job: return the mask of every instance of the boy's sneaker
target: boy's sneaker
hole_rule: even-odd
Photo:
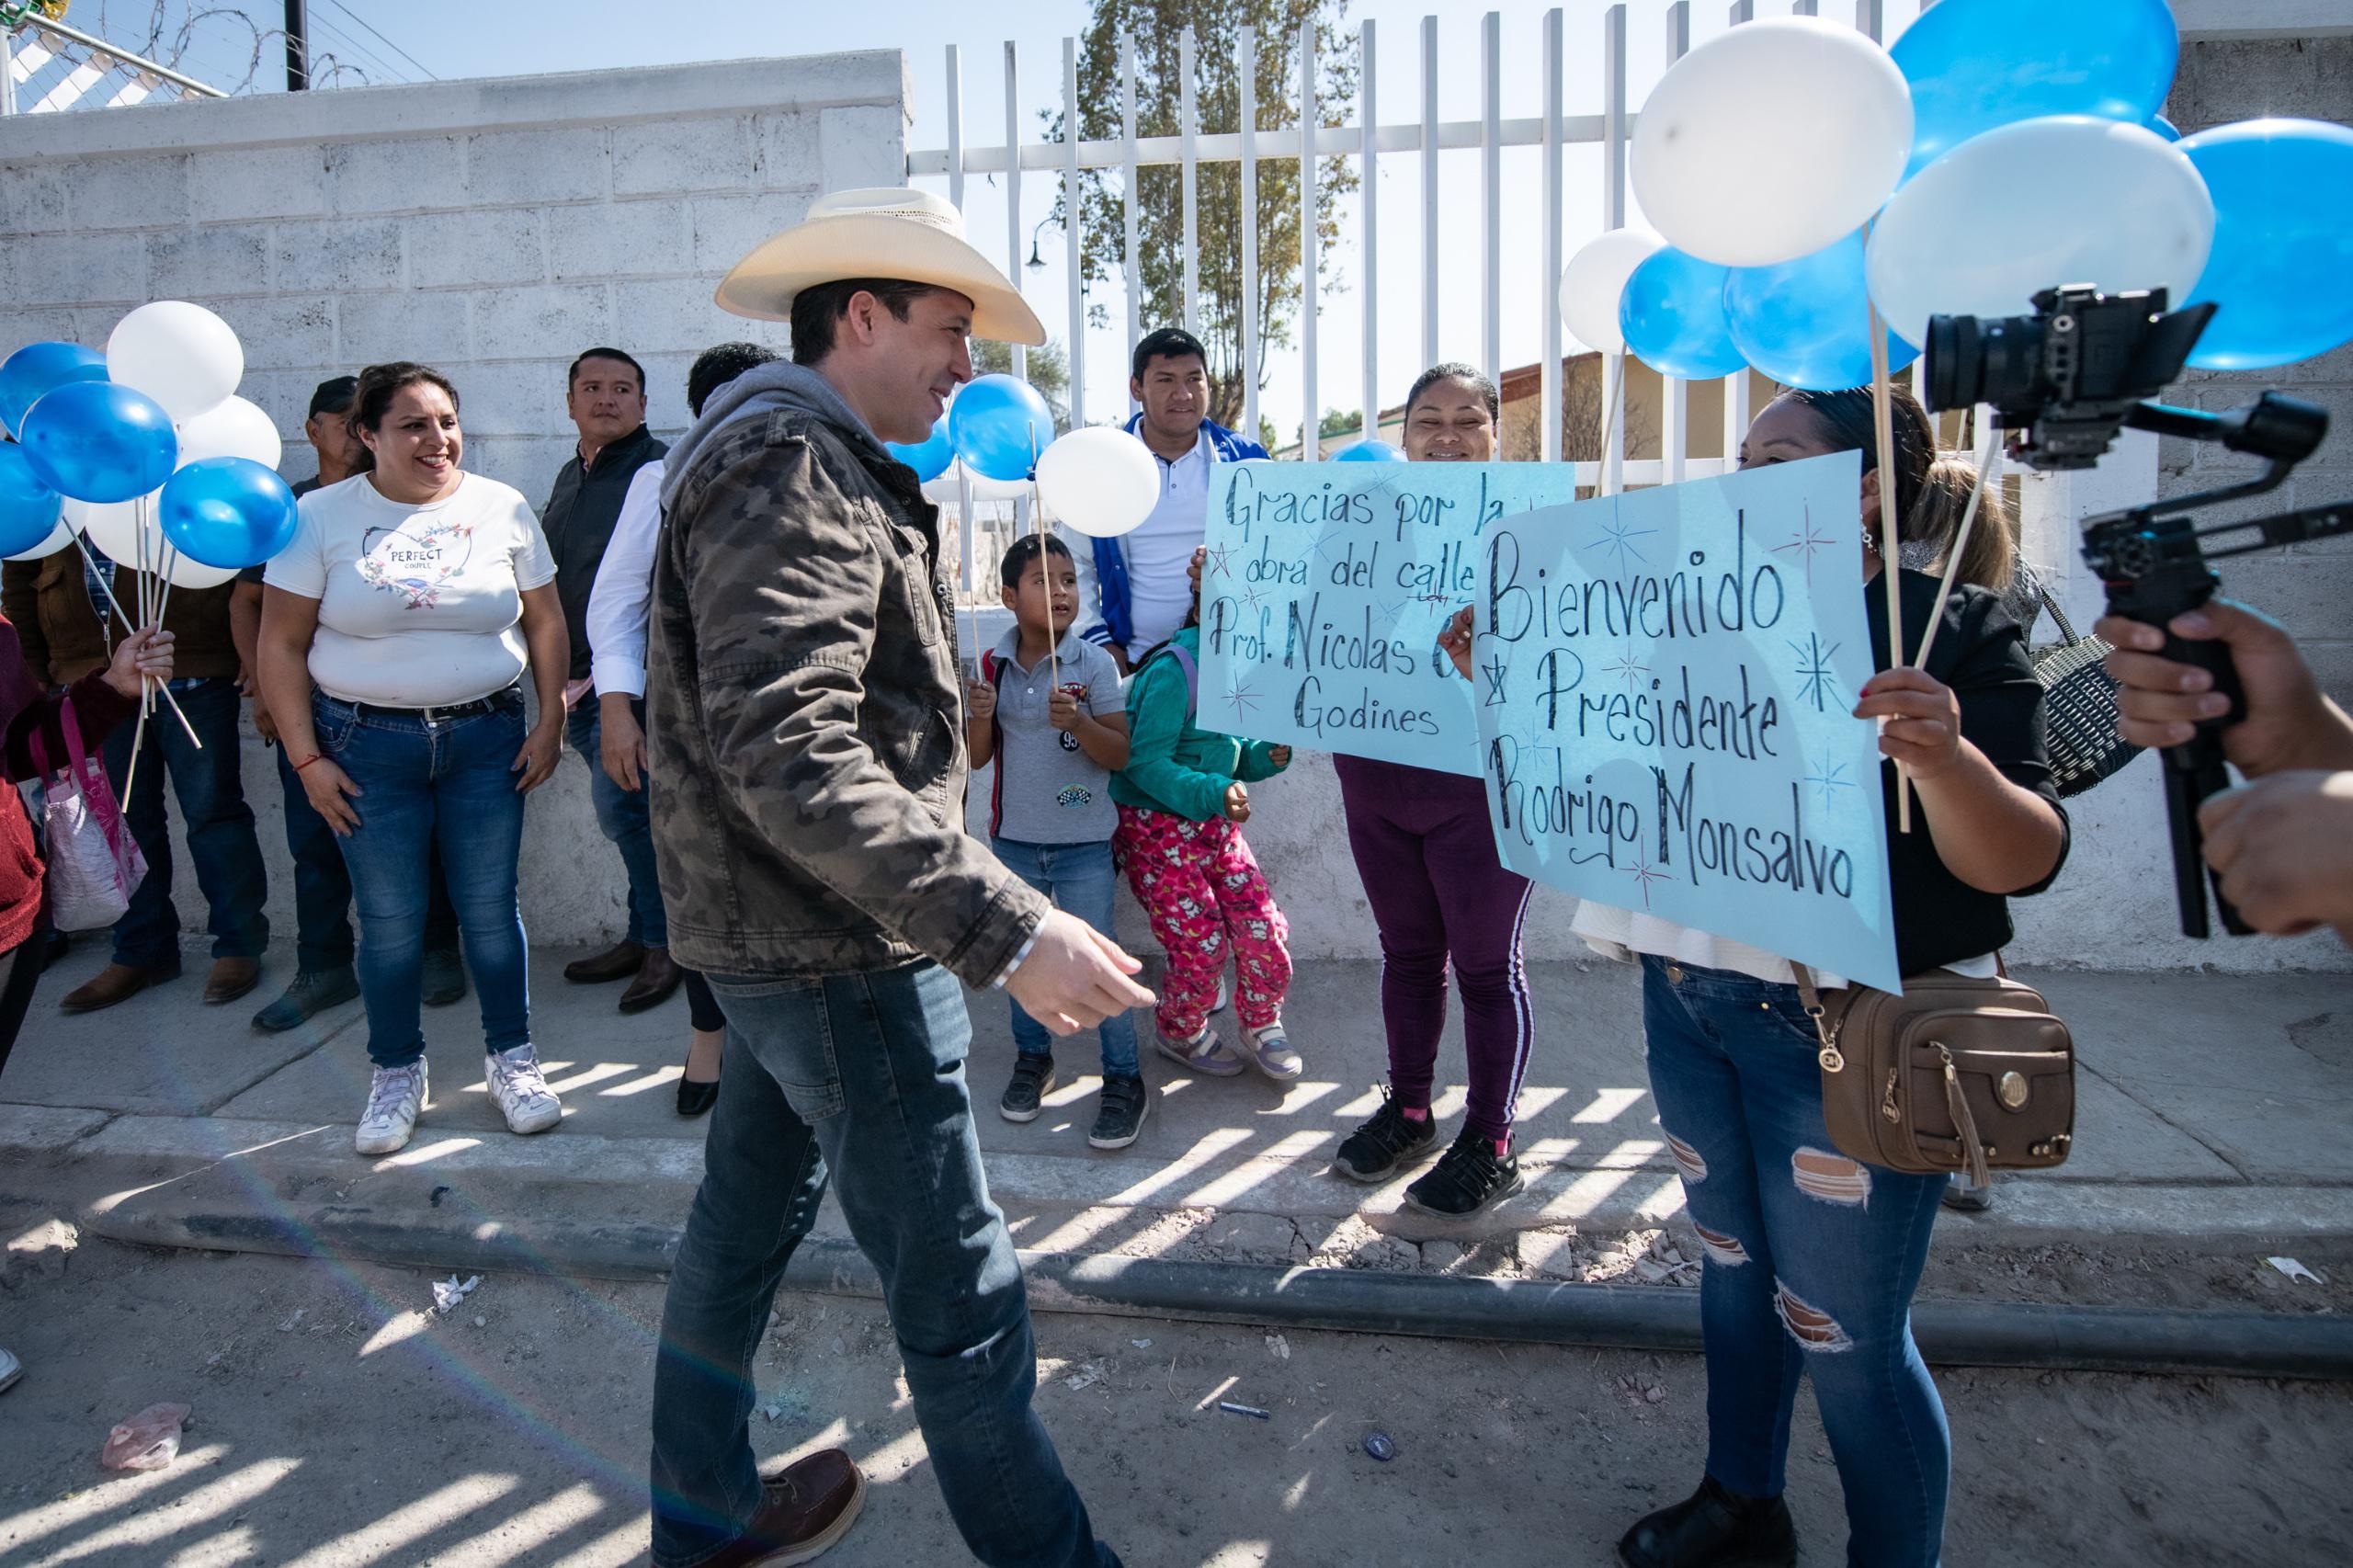
[[[1418,1121],[1408,1118],[1392,1095],[1385,1092],[1381,1107],[1342,1142],[1332,1165],[1339,1175],[1370,1185],[1388,1179],[1407,1158],[1420,1153],[1435,1142],[1437,1131],[1434,1119],[1427,1115]]]
[[[427,1098],[427,1067],[422,1057],[405,1067],[373,1069],[369,1095],[354,1138],[356,1151],[364,1155],[392,1153],[406,1145]]]
[[[560,1102],[547,1083],[532,1045],[525,1044],[501,1053],[485,1055],[485,1074],[490,1093],[512,1133],[533,1134],[555,1127],[563,1118]]]
[[[1112,1150],[1126,1148],[1135,1142],[1150,1112],[1152,1094],[1141,1075],[1108,1075],[1104,1076],[1097,1115],[1087,1137],[1091,1147]]]
[[[1026,1123],[1033,1120],[1040,1114],[1043,1096],[1051,1089],[1054,1080],[1052,1058],[1050,1053],[1022,1053],[1017,1056],[1012,1077],[1004,1092],[999,1108],[1001,1116],[1010,1122]]]
[[[1205,1023],[1189,1040],[1175,1040],[1154,1027],[1155,1046],[1161,1054],[1192,1071],[1213,1076],[1224,1077],[1236,1075],[1245,1071],[1245,1063],[1242,1058],[1227,1049]]]
[[[1466,1218],[1525,1187],[1515,1152],[1497,1157],[1493,1138],[1466,1126],[1435,1167],[1406,1188],[1405,1205],[1425,1214],[1451,1219]]]
[[[1286,1033],[1280,1020],[1260,1028],[1244,1028],[1241,1033],[1241,1051],[1263,1074],[1275,1081],[1286,1083],[1295,1081],[1303,1074],[1304,1063],[1300,1055],[1289,1046]]]

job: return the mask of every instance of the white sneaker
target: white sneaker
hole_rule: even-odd
[[[1303,1059],[1290,1047],[1283,1025],[1279,1020],[1261,1029],[1244,1028],[1241,1032],[1242,1053],[1266,1076],[1279,1082],[1294,1082],[1304,1074]]]
[[[16,1356],[5,1347],[0,1347],[0,1392],[4,1392],[18,1381],[23,1371],[21,1363]]]
[[[533,1046],[527,1044],[499,1054],[485,1054],[486,1079],[491,1096],[499,1108],[511,1132],[517,1134],[534,1134],[556,1126],[563,1116],[560,1102],[547,1084]]]
[[[354,1147],[361,1154],[391,1153],[405,1147],[427,1099],[427,1067],[423,1057],[404,1068],[373,1070],[370,1092],[358,1128]]]

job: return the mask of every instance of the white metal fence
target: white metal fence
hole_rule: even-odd
[[[1503,149],[1541,147],[1542,297],[1513,304],[1540,311],[1544,324],[1539,417],[1543,461],[1562,460],[1563,331],[1553,293],[1569,247],[1564,218],[1563,147],[1596,142],[1603,151],[1600,202],[1605,230],[1626,222],[1627,142],[1637,118],[1627,101],[1627,6],[1614,4],[1601,17],[1601,96],[1590,112],[1568,113],[1564,100],[1565,21],[1559,8],[1541,17],[1541,101],[1532,115],[1506,116],[1501,99],[1503,27],[1499,13],[1485,13],[1480,28],[1481,115],[1474,120],[1438,119],[1438,17],[1425,17],[1420,30],[1420,117],[1385,125],[1378,118],[1376,22],[1358,23],[1359,87],[1354,124],[1316,128],[1314,25],[1302,26],[1293,90],[1302,109],[1297,127],[1275,131],[1257,128],[1256,30],[1242,28],[1235,46],[1242,97],[1236,131],[1202,132],[1192,92],[1196,40],[1189,27],[1180,36],[1179,134],[1139,138],[1134,42],[1121,40],[1119,139],[1079,140],[1078,40],[1063,40],[1060,90],[1066,140],[1023,139],[1016,45],[1004,45],[1006,133],[1001,145],[968,145],[963,113],[964,64],[959,46],[945,49],[948,147],[910,153],[909,176],[946,176],[951,200],[962,208],[968,174],[1002,176],[1007,217],[1006,275],[1019,284],[1022,181],[1031,173],[1060,178],[1063,198],[1072,423],[1086,423],[1082,173],[1121,169],[1128,342],[1142,335],[1134,191],[1140,166],[1178,165],[1183,178],[1183,324],[1198,325],[1196,171],[1202,163],[1239,164],[1244,429],[1258,429],[1258,256],[1253,224],[1257,165],[1284,159],[1301,164],[1302,298],[1299,316],[1303,455],[1319,455],[1316,157],[1356,157],[1362,172],[1356,216],[1362,314],[1361,430],[1375,429],[1381,406],[1377,378],[1380,308],[1377,160],[1384,154],[1418,153],[1421,165],[1422,347],[1424,363],[1438,359],[1440,154],[1476,151],[1480,161],[1481,369],[1501,380]],[[1606,491],[1722,472],[1725,460],[1689,458],[1684,385],[1669,379],[1663,402],[1660,459],[1625,460],[1622,429],[1608,442],[1591,482]],[[1724,381],[1725,452],[1734,452],[1750,414],[1745,373]],[[1677,0],[1665,10],[1667,58],[1679,58],[1690,42],[1690,0]],[[1881,38],[1881,0],[1854,0],[1854,25]],[[1622,357],[1605,356],[1603,387],[1622,386]],[[1729,6],[1732,24],[1752,20],[1754,0]],[[1797,0],[1798,14],[1814,15],[1819,0]]]
[[[218,89],[60,22],[33,17],[13,26],[0,25],[0,114],[57,112],[74,108],[127,107],[152,100],[164,101],[225,96]]]

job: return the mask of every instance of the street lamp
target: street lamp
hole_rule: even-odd
[[[1031,253],[1025,265],[1028,270],[1043,270],[1046,265],[1041,256],[1040,250],[1039,235],[1044,227],[1054,222],[1054,216],[1050,213],[1033,227]]]

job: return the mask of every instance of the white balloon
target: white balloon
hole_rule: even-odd
[[[138,511],[143,504],[150,518],[145,529],[144,559],[158,562],[166,542],[155,517],[157,490],[140,499],[117,503],[89,503],[67,496],[63,503],[63,519],[83,534],[91,547],[123,567],[135,568],[142,556]]]
[[[2087,117],[2063,116],[2023,120],[1971,137],[1927,165],[1894,196],[1875,223],[1866,257],[1868,288],[1889,328],[1914,344],[1927,345],[1928,318],[1936,314],[2007,316],[2029,312],[2035,292],[2063,284],[2091,284],[2108,292],[2165,287],[2177,306],[2186,299],[2206,265],[2216,222],[2211,199],[2188,155],[2143,126]]]
[[[1056,439],[1038,459],[1036,478],[1040,499],[1053,518],[1089,537],[1112,538],[1130,533],[1150,516],[1160,494],[1157,465],[1148,447],[1119,427],[1098,426],[1074,430]]]
[[[1860,31],[1820,18],[1791,16],[1732,27],[1671,65],[1641,108],[1631,147],[1631,176],[1643,216],[1668,243],[1700,259],[1726,266],[1771,266],[1818,251],[1861,226],[1895,188],[1910,153],[1915,125],[1908,85],[1888,53]],[[1991,231],[2005,226],[1998,209],[1972,214]]]
[[[235,392],[245,366],[242,347],[233,329],[213,312],[184,301],[160,301],[138,307],[119,321],[108,340],[108,379],[149,395],[176,421],[187,421],[205,413]]]
[[[1620,302],[1626,283],[1635,267],[1666,244],[1664,237],[1644,228],[1621,228],[1607,232],[1586,243],[1567,263],[1560,281],[1559,301],[1563,322],[1575,338],[1592,349],[1609,354],[1624,353],[1626,347],[1620,319]]]
[[[227,456],[244,457],[275,470],[283,456],[283,440],[269,416],[257,405],[241,397],[230,396],[205,413],[178,424],[179,467],[199,460]]]
[[[238,575],[241,569],[233,567],[217,567],[209,565],[183,553],[176,553],[172,558],[170,569],[166,574],[169,582],[176,587],[192,590],[213,587],[231,581]]]
[[[8,561],[28,561],[45,558],[60,550],[72,547],[73,528],[62,518],[52,528],[49,536],[38,544],[25,551],[4,557]]]

